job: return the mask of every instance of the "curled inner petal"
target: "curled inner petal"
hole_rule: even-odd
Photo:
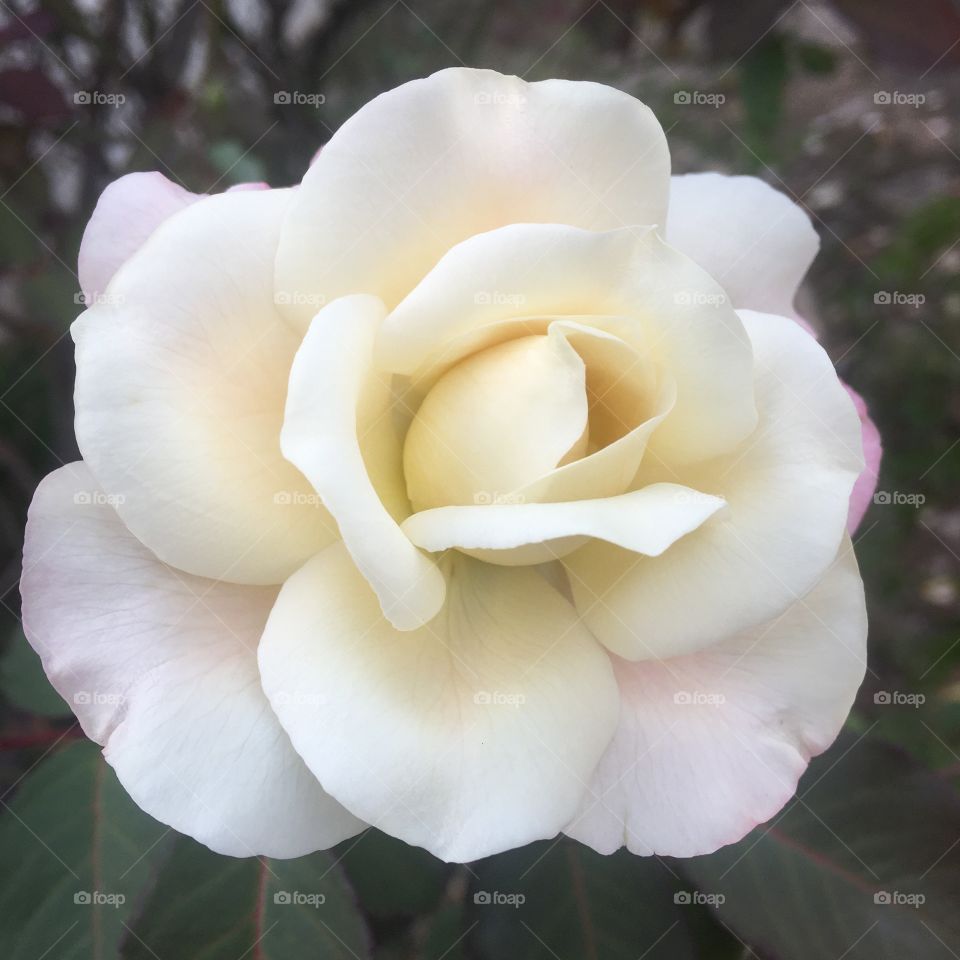
[[[408,492],[416,510],[456,503],[481,503],[531,481],[557,466],[566,457],[576,457],[585,450],[588,412],[584,362],[564,338],[531,335],[484,350],[454,367],[435,384],[412,421],[405,444],[404,461]]]

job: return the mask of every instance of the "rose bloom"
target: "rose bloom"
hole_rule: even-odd
[[[340,128],[296,187],[193,196],[155,173],[126,175],[104,191],[82,240],[79,274],[89,307],[76,322],[76,435],[83,458],[42,481],[29,512],[22,584],[25,629],[49,676],[134,799],[147,813],[225,854],[291,857],[330,846],[372,825],[447,860],[467,861],[563,832],[603,852],[696,856],[737,840],[783,807],[808,761],[836,738],[864,673],[866,625],[862,584],[848,535],[871,496],[880,441],[791,303],[819,243],[806,214],[758,178],[671,174],[665,135],[648,107],[602,84],[556,80],[530,84],[488,71],[452,69],[404,85],[373,100]]]

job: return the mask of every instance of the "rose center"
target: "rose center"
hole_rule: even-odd
[[[407,491],[415,511],[441,506],[517,502],[518,491],[559,467],[587,456],[618,440],[646,416],[652,387],[635,356],[619,339],[566,322],[553,323],[544,335],[525,336],[484,349],[464,359],[441,376],[427,394],[409,428],[403,452]]]

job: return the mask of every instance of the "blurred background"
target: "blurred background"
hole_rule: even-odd
[[[710,170],[758,175],[801,202],[813,219],[823,245],[799,301],[846,380],[866,398],[886,447],[876,498],[856,537],[871,613],[870,667],[847,732],[849,752],[861,741],[885,745],[843,788],[848,800],[871,768],[879,791],[902,776],[924,784],[915,810],[906,791],[890,795],[904,823],[846,809],[850,834],[819,810],[833,837],[810,842],[820,856],[829,845],[876,893],[883,833],[910,831],[926,817],[960,840],[955,792],[960,782],[960,103],[960,5],[950,0],[737,0],[495,0],[234,0],[50,0],[41,4],[0,0],[0,597],[3,619],[0,665],[0,795],[7,812],[29,821],[22,793],[35,768],[81,735],[65,705],[50,690],[20,632],[18,583],[23,524],[33,490],[44,473],[79,456],[73,438],[71,320],[83,310],[75,264],[82,230],[103,186],[125,172],[156,169],[193,192],[216,192],[243,181],[297,182],[317,148],[365,101],[396,84],[453,65],[487,66],[535,80],[554,76],[602,81],[636,94],[653,108],[668,134],[675,172]],[[362,947],[332,940],[321,951],[249,953],[254,956],[428,956],[609,957],[669,956],[874,957],[907,944],[913,957],[958,957],[960,935],[947,919],[915,910],[863,915],[849,928],[808,890],[798,903],[755,904],[753,914],[785,910],[776,924],[707,902],[692,923],[684,914],[684,944],[622,928],[623,916],[596,921],[619,932],[591,944],[564,930],[582,904],[560,878],[568,859],[549,874],[551,912],[475,919],[471,872],[456,871],[376,837],[346,863],[368,933]],[[595,886],[627,912],[639,910],[654,878],[613,857]],[[177,956],[118,928],[98,943],[97,956]],[[8,956],[40,958],[42,940],[19,939],[32,911],[22,904],[23,918],[7,921]],[[50,854],[16,835],[40,827],[15,823],[1,834],[29,864]],[[908,892],[942,873],[958,853],[946,841],[935,871],[910,866]],[[787,867],[772,854],[754,878],[759,898]],[[489,868],[521,885],[525,852]],[[954,863],[939,896],[957,913],[960,872]],[[48,956],[93,956],[66,935]],[[885,825],[868,838],[856,832],[856,817]],[[194,870],[219,870],[195,850]],[[689,876],[663,865],[690,892]],[[936,815],[922,807],[935,794]]]

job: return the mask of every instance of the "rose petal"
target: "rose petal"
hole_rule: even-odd
[[[309,556],[336,538],[336,529],[303,476],[281,456],[279,443],[288,373],[299,340],[273,309],[272,258],[289,191],[254,191],[218,195],[199,201],[162,225],[110,282],[110,300],[87,311],[72,327],[77,346],[76,431],[83,457],[132,532],[165,562],[196,575],[249,583],[279,583]]]
[[[536,563],[552,561],[565,552],[564,538],[593,537],[648,556],[658,556],[677,540],[698,527],[724,505],[724,501],[675,484],[658,483],[647,486],[640,490],[609,498],[557,503],[524,503],[477,506],[450,506],[414,513],[401,527],[414,543],[432,552],[454,547],[484,551],[482,559],[505,563]]]
[[[285,584],[262,637],[259,658],[265,691],[296,748],[327,789],[357,815],[386,832],[446,860],[468,861],[553,835],[570,819],[617,722],[617,692],[609,657],[582,626],[568,602],[531,567],[505,569],[459,556],[453,568],[444,615],[419,630],[399,634],[381,616],[374,596],[341,545],[334,545],[312,560]]]
[[[414,629],[434,617],[444,602],[445,584],[439,569],[407,539],[381,498],[385,487],[402,487],[401,462],[390,429],[391,381],[371,368],[373,340],[385,312],[381,302],[372,296],[358,295],[339,299],[316,314],[292,365],[281,443],[284,455],[304,472],[335,519],[350,554],[379,597],[385,615],[399,630]],[[376,488],[371,479],[370,458],[378,463]]]
[[[673,481],[725,499],[729,507],[657,558],[644,557],[601,543],[592,543],[565,558],[578,608],[599,640],[626,659],[663,658],[688,653],[776,616],[812,588],[832,561],[845,528],[850,491],[861,469],[860,426],[853,405],[824,350],[792,320],[743,310],[742,317],[754,347],[756,367],[756,394],[761,419],[756,433],[726,457],[679,471],[645,460],[637,482]]]
[[[851,535],[857,530],[867,510],[872,503],[878,480],[880,464],[882,459],[882,444],[879,432],[869,414],[865,401],[851,386],[844,384],[846,390],[853,400],[860,418],[865,465],[855,484],[851,493],[847,529]]]
[[[117,271],[143,244],[160,224],[176,213],[200,199],[202,195],[195,194],[172,182],[158,172],[137,172],[123,176],[109,184],[102,193],[84,231],[78,257],[78,273],[86,303],[91,304],[105,291],[109,282]]]
[[[707,458],[728,450],[754,430],[756,415],[751,380],[752,359],[749,341],[723,290],[693,262],[662,242],[652,229],[626,229],[602,233],[551,224],[516,224],[470,238],[452,249],[386,319],[377,343],[378,362],[384,369],[413,374],[435,354],[451,361],[443,345],[465,333],[523,315],[531,317],[575,315],[589,325],[589,315],[629,318],[616,333],[634,346],[649,361],[660,362],[677,382],[677,404],[649,442],[658,456],[671,462]]]
[[[365,827],[323,791],[298,757],[270,709],[259,683],[255,650],[277,592],[275,588],[239,586],[192,577],[159,563],[126,529],[85,465],[77,462],[57,470],[40,484],[31,507],[26,534],[22,583],[24,629],[58,692],[72,705],[87,735],[105,746],[105,755],[132,798],[149,814],[226,855],[293,857],[335,844]]]
[[[472,504],[525,485],[554,470],[585,438],[588,416],[585,364],[566,337],[552,328],[550,334],[517,338],[464,359],[433,386],[414,416],[404,445],[404,472],[413,509],[420,510],[452,504]]]
[[[565,832],[606,855],[624,845],[635,854],[686,857],[709,853],[746,835],[754,826],[771,818],[795,792],[797,781],[811,757],[826,749],[842,727],[865,671],[867,625],[862,586],[851,545],[844,542],[840,555],[818,585],[777,618],[696,654],[662,661],[615,662],[623,707],[618,732],[595,773],[580,810]]]
[[[604,498],[618,495],[630,489],[651,437],[675,406],[677,391],[674,379],[658,365],[645,361],[642,355],[619,337],[581,323],[554,319],[547,328],[551,335],[566,337],[585,361],[587,390],[591,397],[589,421],[588,447],[583,456],[566,462],[534,481],[516,489],[513,494],[523,502],[549,501],[554,502]],[[615,318],[604,318],[604,325],[613,322]]]
[[[78,273],[86,304],[93,304],[98,300],[119,268],[142,246],[160,224],[182,209],[204,198],[208,194],[193,193],[174,183],[158,171],[127,174],[108,184],[100,196],[82,237],[78,258]],[[229,187],[226,192],[269,189],[267,182],[248,182]]]
[[[819,238],[806,212],[787,196],[756,177],[702,173],[671,177],[670,206],[666,229],[667,241],[695,261],[716,279],[729,295],[735,307],[790,316],[796,291],[819,249]]]
[[[277,289],[290,295],[289,314],[305,329],[312,316],[304,296],[322,296],[322,303],[355,291],[377,294],[391,309],[453,245],[477,233],[514,222],[568,223],[593,230],[664,222],[669,184],[669,155],[663,131],[650,110],[628,94],[596,83],[549,80],[531,84],[487,70],[449,69],[403,85],[372,100],[341,127],[312,164],[302,182],[300,201],[287,218],[277,262]]]
[[[865,401],[857,391],[841,380],[845,388],[853,401],[861,422],[861,432],[864,457],[864,467],[851,492],[847,528],[851,536],[855,533],[872,501],[877,485],[882,454],[882,441],[878,430],[870,415]],[[809,322],[794,312],[792,317],[806,332],[815,338],[819,339],[817,332]]]

